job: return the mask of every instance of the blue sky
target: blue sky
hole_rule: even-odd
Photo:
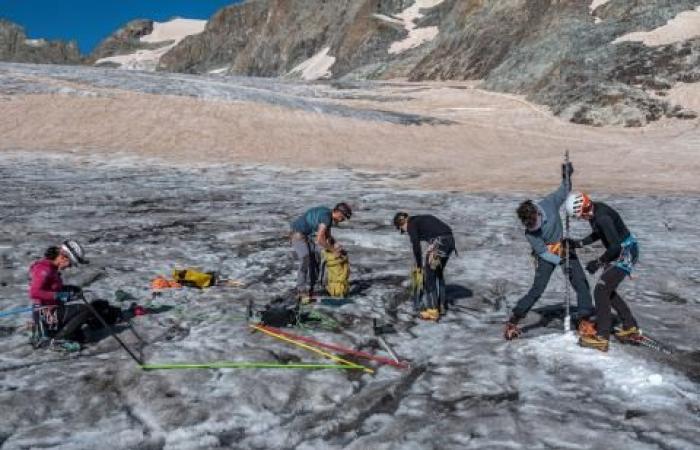
[[[60,0],[0,0],[0,17],[14,22],[24,27],[30,38],[77,40],[82,53],[89,53],[100,41],[126,22],[136,18],[146,18],[163,21],[176,16],[188,18],[207,19],[221,7],[238,2],[238,0]]]

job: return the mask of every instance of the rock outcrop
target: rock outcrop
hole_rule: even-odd
[[[640,126],[664,116],[693,117],[688,112],[666,102],[658,94],[671,87],[676,81],[700,82],[700,27],[697,37],[657,47],[649,47],[639,42],[614,42],[617,38],[633,31],[654,29],[663,25],[680,13],[691,9],[700,2],[687,0],[634,2],[625,0],[612,0],[591,11],[588,4],[580,1],[522,0],[506,0],[483,2],[475,1],[455,1],[433,50],[411,70],[411,80],[442,79],[484,79],[484,88],[527,95],[530,99],[550,106],[555,113],[575,122],[593,125],[613,125]]]
[[[126,24],[100,43],[93,51],[86,62],[93,63],[100,59],[120,55],[129,54],[141,49],[150,49],[157,48],[159,45],[148,44],[141,42],[140,38],[152,33],[153,29],[153,21],[146,19],[137,19]]]
[[[367,65],[374,64],[389,57],[388,50],[391,43],[405,37],[406,31],[395,23],[381,19],[375,15],[389,15],[399,12],[413,1],[400,0],[255,0],[222,9],[210,19],[204,32],[187,38],[162,58],[159,68],[163,70],[193,73],[204,73],[222,69],[231,73],[260,76],[284,76],[300,64],[329,48],[328,57],[334,58],[330,74],[334,79]]]
[[[102,42],[91,55],[87,62],[100,66],[108,66],[116,68],[152,71],[158,67],[161,57],[188,36],[201,33],[207,21],[191,19],[175,18],[166,22],[157,22],[142,19],[129,22]]]
[[[50,41],[43,39],[28,39],[24,29],[20,26],[12,22],[0,18],[0,61],[34,63],[77,64],[81,62],[81,57],[77,44],[73,41],[68,42],[60,41]]]

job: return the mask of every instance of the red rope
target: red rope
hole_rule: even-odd
[[[345,347],[333,344],[324,343],[305,336],[298,335],[284,331],[274,327],[259,325],[260,327],[272,332],[276,333],[291,339],[300,341],[323,348],[335,351],[343,354],[355,356],[361,358],[375,361],[387,365],[402,369],[406,369],[409,368],[409,364],[405,362],[397,362],[392,359]]]

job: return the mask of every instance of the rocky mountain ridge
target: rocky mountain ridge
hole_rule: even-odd
[[[36,63],[69,64],[77,64],[81,62],[81,56],[77,44],[73,41],[68,42],[58,41],[51,41],[43,39],[29,39],[22,27],[12,22],[0,18],[0,61]]]
[[[572,122],[590,125],[642,126],[665,117],[696,119],[697,111],[666,99],[670,89],[679,84],[700,82],[700,0],[386,0],[251,0],[222,8],[202,28],[193,27],[170,42],[148,42],[155,22],[147,20],[132,21],[101,43],[85,62],[125,68],[199,74],[223,74],[315,80],[407,79],[413,81],[440,80],[479,80],[485,89],[523,95],[529,100],[548,106],[554,114]]]
[[[696,113],[664,99],[665,92],[677,82],[694,83],[700,81],[700,0],[661,1],[597,0],[589,3],[578,0],[415,0],[343,0],[331,3],[323,0],[253,0],[224,8],[212,17],[203,33],[189,37],[162,57],[159,70],[192,73],[223,72],[242,75],[345,79],[380,79],[407,78],[413,81],[436,80],[483,80],[482,86],[488,89],[524,95],[529,99],[549,106],[554,113],[574,122],[591,125],[641,126],[663,117],[694,118]],[[680,14],[693,15],[678,39],[661,45],[651,45],[625,36],[670,25]],[[697,23],[697,33],[691,29]]]

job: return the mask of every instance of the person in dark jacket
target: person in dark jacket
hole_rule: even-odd
[[[536,271],[532,287],[518,302],[505,326],[504,335],[505,339],[510,340],[518,338],[522,334],[517,322],[523,319],[544,292],[555,268],[560,265],[565,270],[564,264],[565,248],[563,244],[563,228],[559,211],[571,189],[570,184],[565,181],[573,175],[573,167],[570,163],[562,166],[562,182],[558,189],[536,204],[531,200],[523,201],[517,209],[517,214],[525,228],[525,235],[532,249],[536,262]],[[590,335],[595,333],[594,325],[589,319],[594,313],[589,285],[582,267],[574,251],[569,251],[570,272],[566,274],[577,295],[577,315],[579,335]]]
[[[585,193],[573,193],[568,196],[566,207],[568,214],[579,219],[588,220],[593,232],[582,240],[572,240],[570,246],[575,247],[584,247],[600,240],[605,248],[605,252],[599,257],[586,265],[586,270],[593,275],[602,267],[603,271],[594,289],[594,295],[597,313],[596,328],[597,334],[588,336],[582,336],[579,341],[579,345],[604,351],[608,350],[612,324],[611,308],[615,309],[622,321],[622,329],[615,334],[623,342],[633,340],[639,337],[637,323],[625,301],[617,294],[617,289],[622,281],[631,274],[639,257],[639,247],[635,236],[629,231],[618,212],[603,202],[593,202]]]
[[[398,212],[393,219],[394,226],[403,233],[409,233],[416,269],[422,269],[424,277],[426,301],[423,309],[420,313],[420,317],[425,320],[438,320],[441,313],[447,313],[447,302],[445,296],[444,270],[451,254],[455,249],[455,241],[451,228],[441,220],[432,215],[422,215],[410,216],[405,212]],[[421,241],[428,245],[424,259],[422,254]],[[440,280],[441,292],[437,291],[437,280]]]
[[[77,303],[82,294],[82,289],[78,287],[64,284],[60,272],[70,267],[90,263],[85,257],[83,248],[77,241],[69,240],[58,246],[49,247],[45,252],[44,258],[34,262],[29,269],[30,278],[29,295],[33,305],[33,316],[35,324],[39,329],[40,338],[36,345],[51,344],[56,342],[71,343],[81,343],[86,340],[82,330],[83,325],[90,324],[95,327],[100,327],[89,308],[83,304]],[[119,308],[109,306],[108,302],[101,300],[97,300],[91,303],[98,313],[109,322],[114,323],[118,318],[121,312]],[[69,345],[65,348],[79,349],[79,347]]]
[[[318,279],[318,273],[321,249],[328,249],[339,255],[343,251],[342,247],[334,242],[330,231],[333,226],[351,218],[352,210],[346,202],[340,202],[332,209],[322,206],[311,208],[294,220],[290,225],[291,230],[290,237],[292,247],[299,261],[296,288],[298,297],[303,301],[309,301],[313,298],[315,285]]]

